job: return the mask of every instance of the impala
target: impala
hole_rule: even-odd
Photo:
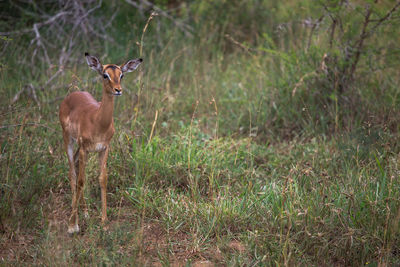
[[[142,58],[130,60],[121,66],[113,64],[102,65],[99,59],[86,53],[85,54],[86,59],[88,66],[99,73],[103,79],[103,85],[102,102],[97,102],[88,92],[78,91],[71,93],[62,101],[59,111],[59,117],[62,127],[64,143],[69,165],[69,177],[72,194],[72,212],[69,219],[68,228],[68,233],[72,234],[79,232],[78,217],[78,210],[79,204],[82,204],[85,217],[89,215],[83,195],[83,190],[85,179],[85,168],[88,152],[99,152],[99,164],[100,170],[99,181],[101,190],[102,212],[101,219],[103,226],[107,220],[107,207],[106,200],[107,176],[106,163],[110,147],[110,141],[115,131],[113,119],[114,97],[122,95],[121,79],[123,78],[124,73],[133,71],[143,62]],[[73,152],[73,144],[77,142],[78,148],[75,154]]]

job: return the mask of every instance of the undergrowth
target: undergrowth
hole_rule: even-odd
[[[200,1],[170,12],[193,27],[193,37],[179,30],[169,18],[154,17],[152,22],[124,2],[112,23],[114,43],[84,40],[73,49],[70,63],[63,67],[63,74],[49,82],[59,66],[37,65],[35,69],[23,60],[32,56],[27,36],[0,39],[4,43],[0,69],[1,106],[0,112],[0,257],[2,264],[69,265],[186,265],[265,266],[400,265],[399,136],[398,51],[392,47],[398,40],[397,20],[386,23],[384,28],[377,28],[366,41],[353,77],[346,77],[346,85],[339,86],[346,61],[343,52],[359,35],[366,9],[344,9],[337,0],[324,7],[311,1],[278,3],[235,1]],[[97,158],[91,155],[88,163],[85,196],[89,205],[90,218],[82,220],[82,233],[71,237],[66,234],[66,223],[70,212],[71,194],[68,179],[68,170],[58,119],[58,105],[65,95],[78,89],[88,91],[98,100],[101,95],[101,85],[84,61],[84,51],[97,54],[103,63],[120,62],[140,55],[145,59],[137,74],[124,77],[122,97],[116,98],[114,116],[116,129],[107,165],[109,176],[108,192],[110,229],[106,231],[100,227],[100,194]],[[111,1],[91,15],[109,17],[117,2]],[[336,39],[329,38],[334,23],[328,19],[342,20],[341,31]],[[330,15],[316,27],[307,26],[307,18],[315,22],[325,11]],[[385,15],[386,4],[374,7],[374,20]],[[59,55],[56,46],[49,49],[50,59],[56,59]],[[166,2],[156,1],[162,8],[168,8]]]

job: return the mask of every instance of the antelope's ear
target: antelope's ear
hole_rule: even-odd
[[[103,67],[99,59],[93,56],[89,55],[90,54],[86,52],[85,55],[88,66],[99,73],[100,74],[102,74],[103,70]]]
[[[143,61],[143,59],[141,58],[136,59],[130,60],[121,66],[121,69],[123,73],[126,72],[131,72],[135,70]]]

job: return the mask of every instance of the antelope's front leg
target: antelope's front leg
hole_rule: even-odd
[[[107,220],[107,202],[106,198],[107,184],[107,172],[106,165],[109,151],[109,147],[107,145],[107,148],[99,153],[99,161],[100,171],[99,180],[101,191],[102,211],[102,215],[101,220],[103,224],[104,225]]]
[[[72,205],[72,212],[69,220],[68,233],[72,234],[75,233],[79,232],[78,217],[78,210],[80,199],[82,195],[82,191],[84,186],[85,178],[86,155],[86,151],[84,149],[80,149],[79,152],[79,170],[77,183],[76,190],[75,194],[73,194]]]

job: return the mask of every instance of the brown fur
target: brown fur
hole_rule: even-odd
[[[87,92],[80,91],[71,93],[62,101],[59,111],[59,118],[63,131],[64,145],[67,153],[70,170],[69,171],[69,176],[72,194],[72,212],[69,220],[68,233],[74,233],[79,231],[78,220],[78,207],[80,202],[87,216],[87,209],[83,194],[83,189],[85,178],[85,168],[88,152],[99,152],[99,159],[100,173],[99,180],[101,189],[102,211],[102,222],[105,223],[107,219],[106,206],[107,208],[106,199],[107,177],[106,163],[108,155],[110,142],[115,131],[113,119],[114,99],[116,94],[122,93],[121,78],[122,70],[120,66],[110,64],[102,66],[98,59],[87,54],[85,54],[90,67],[103,75],[107,73],[110,78],[103,78],[103,90],[102,101],[98,102]],[[128,61],[132,67],[123,69],[128,72],[133,71],[143,61],[140,59]],[[78,143],[78,149],[74,157],[72,151],[73,143]],[[76,167],[74,163],[78,163]]]

